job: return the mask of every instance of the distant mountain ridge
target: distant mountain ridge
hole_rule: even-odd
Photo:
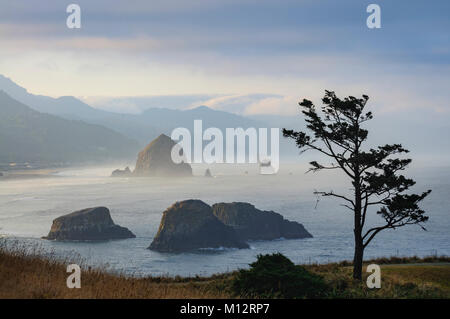
[[[141,120],[139,116],[130,114],[120,114],[96,109],[76,98],[71,96],[65,96],[56,98],[40,95],[35,95],[30,93],[24,88],[16,84],[10,79],[0,75],[0,90],[4,91],[13,98],[18,101],[41,113],[46,113],[59,116],[71,120],[81,120],[93,124],[101,125],[107,127],[128,137],[139,141],[141,146],[160,133],[148,124]]]
[[[0,89],[0,163],[18,162],[43,163],[47,164],[56,163],[78,163],[83,161],[108,160],[119,158],[129,158],[138,150],[137,142],[105,127],[76,120],[67,120],[54,115],[37,112],[26,105],[14,99]]]
[[[205,128],[210,127],[217,127],[223,129],[227,127],[268,127],[264,122],[251,119],[231,113],[211,109],[205,106],[201,106],[193,109],[183,110],[177,110],[165,108],[150,108],[140,114],[133,114],[115,113],[93,108],[75,97],[67,96],[56,98],[45,96],[31,94],[24,88],[16,84],[10,79],[0,75],[0,90],[3,90],[14,99],[25,104],[36,111],[60,116],[66,119],[75,120],[81,120],[93,124],[105,126],[130,138],[136,139],[142,147],[162,133],[169,135],[174,128],[180,127],[193,128],[193,121],[196,119],[202,119]]]
[[[0,75],[0,89],[16,100],[39,112],[51,114],[70,120],[77,120],[106,127],[139,142],[139,148],[143,147],[162,133],[170,136],[173,129],[177,127],[185,127],[192,130],[194,119],[203,119],[203,128],[214,127],[222,129],[229,127],[234,128],[264,127],[269,128],[274,127],[301,130],[305,130],[305,123],[300,110],[296,116],[267,115],[259,114],[243,116],[228,112],[216,110],[203,106],[187,110],[183,110],[168,108],[150,108],[140,114],[115,113],[97,109],[72,96],[65,96],[57,98],[32,94],[5,76]],[[438,116],[432,112],[427,112],[419,108],[411,108],[405,118],[403,109],[393,113],[380,110],[375,102],[369,106],[375,111],[375,118],[373,123],[368,123],[370,130],[369,138],[372,145],[384,144],[389,141],[400,142],[409,148],[414,154],[419,154],[425,159],[440,157],[445,165],[450,154],[450,140],[442,137],[447,136],[450,131],[450,127],[446,116]],[[284,138],[280,135],[280,154],[285,158],[298,159],[298,150],[292,141]],[[309,154],[305,152],[302,156],[302,161],[312,161]],[[141,100],[140,109],[144,107]],[[135,157],[134,153],[129,157]]]
[[[102,111],[97,110],[75,98],[70,96],[63,96],[58,98],[54,98],[42,95],[35,95],[30,93],[24,88],[18,85],[10,79],[0,74],[0,89],[16,100],[39,112],[62,116],[73,115],[76,113],[81,117],[92,116],[96,116],[100,115]]]
[[[210,127],[216,127],[221,129],[241,127],[244,128],[255,127],[255,128],[268,126],[263,122],[254,120],[228,112],[212,109],[205,106],[199,106],[194,109],[180,110],[157,108],[146,109],[140,116],[147,121],[146,122],[160,129],[160,131],[170,135],[170,133],[174,128],[181,127],[185,127],[192,130],[193,126],[194,120],[202,120],[203,129]]]

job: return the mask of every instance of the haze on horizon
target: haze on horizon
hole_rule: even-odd
[[[448,118],[450,44],[447,33],[450,27],[447,15],[450,5],[447,1],[436,1],[431,4],[426,1],[377,1],[382,10],[382,29],[373,30],[366,28],[366,3],[351,1],[256,1],[252,0],[236,1],[205,0],[197,1],[136,1],[131,5],[122,1],[77,1],[82,11],[82,29],[67,29],[66,24],[66,2],[48,0],[32,6],[25,0],[11,1],[0,0],[0,72],[33,93],[52,96],[70,95],[81,97],[91,105],[102,108],[113,105],[113,111],[137,113],[140,109],[127,98],[111,103],[111,97],[146,97],[174,96],[178,99],[175,107],[184,108],[200,104],[240,114],[274,114],[291,115],[297,113],[297,101],[304,97],[319,99],[325,89],[334,89],[341,95],[369,94],[380,111],[426,110]]]

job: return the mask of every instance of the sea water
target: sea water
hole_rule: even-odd
[[[353,216],[337,199],[318,197],[312,193],[316,190],[333,191],[348,194],[351,187],[348,180],[337,172],[306,173],[307,166],[293,165],[282,165],[277,175],[259,175],[257,166],[237,166],[216,165],[210,167],[213,178],[202,177],[206,166],[194,166],[194,177],[177,179],[151,178],[115,178],[109,177],[114,167],[74,168],[63,169],[49,177],[33,179],[0,180],[0,233],[8,242],[17,241],[29,247],[39,246],[43,252],[51,252],[62,258],[81,260],[86,264],[132,275],[175,276],[208,275],[247,267],[260,254],[281,252],[296,263],[323,263],[352,259],[353,249]],[[147,249],[156,233],[164,210],[176,201],[197,198],[211,205],[218,202],[242,201],[251,203],[260,209],[278,212],[288,219],[302,223],[314,237],[305,239],[262,241],[250,242],[251,249],[204,249],[199,251],[179,254],[153,252]],[[366,249],[365,258],[388,256],[407,256],[450,255],[450,168],[416,168],[406,172],[418,181],[413,190],[417,192],[432,188],[432,194],[424,201],[422,206],[431,218],[425,225],[427,232],[415,225],[381,232]],[[58,242],[39,239],[47,234],[54,218],[74,211],[93,206],[105,206],[110,209],[113,220],[136,234],[137,238],[100,242]],[[369,226],[379,225],[384,221],[372,210],[367,222]]]

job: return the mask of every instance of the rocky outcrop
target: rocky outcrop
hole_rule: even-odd
[[[129,167],[127,167],[123,170],[117,169],[112,172],[111,177],[125,177],[133,175]]]
[[[205,175],[203,176],[208,177],[212,177],[212,175],[210,169],[208,169],[205,171]]]
[[[220,221],[234,229],[243,240],[270,240],[280,238],[292,239],[297,238],[307,238],[313,236],[300,223],[289,221],[283,218],[283,216],[272,211],[264,211],[257,209],[252,204],[241,202],[235,202],[231,203],[220,203],[212,205],[213,213]]]
[[[135,169],[133,174],[137,176],[170,176],[175,177],[188,176],[192,176],[192,169],[190,165],[184,162],[177,164],[172,161],[171,153],[173,146],[177,144],[169,137],[163,134],[161,135],[144,148],[138,155]]]
[[[238,248],[249,248],[248,244],[241,240],[236,233],[233,228],[225,225],[215,217],[210,206],[199,200],[185,200],[187,201],[177,202],[163,212],[162,219],[156,236],[148,249],[163,252],[179,252],[199,249],[202,248],[217,248],[221,247]]]
[[[114,223],[110,215],[109,209],[105,207],[97,207],[93,208],[89,208],[78,211],[56,218],[53,222],[50,232],[44,239],[64,241],[77,240],[84,240],[88,241],[103,240],[117,239],[134,238],[135,236],[131,231]]]

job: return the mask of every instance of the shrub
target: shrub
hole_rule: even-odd
[[[257,261],[251,264],[249,270],[240,270],[233,281],[232,288],[234,293],[242,297],[259,298],[312,298],[321,296],[326,292],[327,287],[322,277],[311,273],[302,266],[295,265],[292,261],[280,253],[269,255],[257,255]]]

